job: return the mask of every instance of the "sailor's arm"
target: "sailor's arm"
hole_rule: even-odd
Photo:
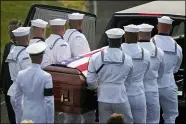
[[[45,82],[44,91],[44,96],[45,102],[44,100],[46,115],[47,123],[54,123],[54,102],[53,89],[52,78],[50,74],[48,74],[48,75],[44,77]]]
[[[178,72],[179,69],[181,65],[183,57],[182,50],[180,46],[178,46],[177,54],[179,59],[178,60],[176,65],[174,69],[174,73]]]
[[[87,79],[86,77],[88,85],[88,89],[93,90],[97,89],[98,84],[97,83],[97,79],[98,77],[96,73],[96,69],[94,65],[94,63],[92,59],[92,57],[90,57],[88,67],[87,71],[88,69],[87,75]]]
[[[163,76],[165,68],[164,56],[164,52],[160,49],[157,50],[159,50],[159,54],[160,58],[159,57],[160,61],[160,66],[158,72],[158,78],[161,78]]]

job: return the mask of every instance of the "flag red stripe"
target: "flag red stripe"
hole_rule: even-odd
[[[86,63],[81,65],[77,67],[76,68],[82,72],[87,70],[88,66],[88,62]]]

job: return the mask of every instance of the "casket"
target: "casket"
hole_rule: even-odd
[[[53,85],[53,89],[55,101],[55,111],[58,112],[62,112],[76,114],[82,114],[96,109],[97,96],[96,96],[95,92],[87,89],[86,87],[87,85],[85,76],[79,71],[77,69],[67,68],[60,65],[51,65],[53,66],[49,66],[44,69],[46,71],[52,75]]]

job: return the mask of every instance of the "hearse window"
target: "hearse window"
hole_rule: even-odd
[[[174,37],[177,36],[184,35],[184,26],[185,28],[184,24],[185,26],[184,22],[183,22],[179,23],[179,24],[174,26],[172,33],[173,38]]]

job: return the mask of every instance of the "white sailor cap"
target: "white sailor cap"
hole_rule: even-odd
[[[151,25],[143,23],[144,24],[138,25],[139,31],[140,32],[151,32],[154,27],[155,26]]]
[[[68,15],[69,20],[82,20],[84,16],[84,14],[77,13],[73,13]]]
[[[65,19],[57,18],[58,19],[54,19],[49,21],[50,23],[50,25],[65,25],[66,24],[66,20]]]
[[[35,55],[39,54],[45,51],[46,47],[47,47],[46,43],[42,42],[37,42],[39,43],[34,43],[30,45],[26,48],[26,51],[28,54]]]
[[[105,33],[107,34],[108,38],[114,39],[119,38],[121,38],[124,34],[125,33],[123,29],[119,28],[114,28],[107,30]]]
[[[37,27],[42,28],[46,28],[46,27],[48,23],[48,22],[45,21],[41,19],[37,19],[35,20],[31,20],[31,25]]]
[[[125,33],[126,32],[135,32],[133,33],[138,32],[139,32],[139,29],[137,25],[129,24],[131,25],[124,26]]]
[[[30,32],[30,27],[20,27],[16,29],[11,32],[15,35],[13,36],[24,36],[29,34]]]
[[[168,24],[172,24],[172,23],[174,20],[167,16],[163,16],[160,18],[158,18],[158,22],[161,23]]]

